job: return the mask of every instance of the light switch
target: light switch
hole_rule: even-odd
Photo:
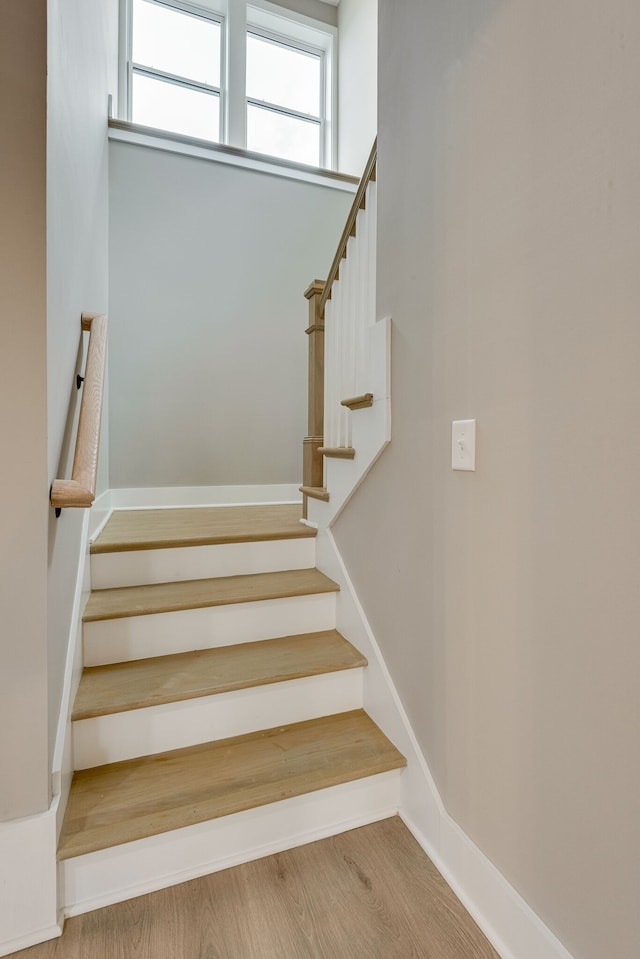
[[[456,470],[475,471],[475,445],[476,423],[475,419],[454,421],[452,425],[452,469]]]

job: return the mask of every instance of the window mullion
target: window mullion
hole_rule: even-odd
[[[224,120],[223,124],[224,134],[223,141],[233,146],[245,149],[247,141],[246,126],[246,42],[247,20],[245,0],[228,0],[227,31],[225,50],[225,71]]]

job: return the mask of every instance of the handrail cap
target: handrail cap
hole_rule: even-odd
[[[315,295],[321,295],[324,291],[326,285],[326,281],[317,279],[315,279],[308,287],[304,294],[305,298],[310,299]]]
[[[58,509],[75,507],[80,508],[86,508],[91,507],[94,501],[95,497],[91,490],[87,489],[74,480],[55,480],[52,485],[50,500],[52,506]]]

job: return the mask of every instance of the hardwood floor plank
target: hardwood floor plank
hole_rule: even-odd
[[[272,540],[314,537],[317,531],[300,523],[302,513],[300,504],[277,504],[264,506],[202,507],[197,508],[115,511],[91,548],[93,554],[149,549],[248,542],[259,540]]]
[[[396,817],[68,920],[62,938],[14,954],[17,959],[200,959],[500,959],[400,819]]]
[[[285,571],[138,586],[123,587],[93,591],[88,600],[83,617],[84,622],[103,620],[181,610],[338,591],[339,586],[315,568]]]
[[[404,766],[407,761],[361,709],[294,724],[76,772],[73,779],[58,850],[60,860],[244,810]]]
[[[232,646],[209,649],[104,666],[85,668],[75,700],[72,719],[78,720],[241,689],[358,667],[366,665],[366,659],[335,630],[330,630]]]

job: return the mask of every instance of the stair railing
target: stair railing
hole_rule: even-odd
[[[89,339],[84,380],[78,374],[77,381],[78,388],[84,383],[71,479],[67,480],[57,479],[53,482],[50,499],[58,517],[62,509],[67,507],[88,508],[93,504],[96,488],[100,431],[105,375],[108,324],[106,315],[83,313],[81,319],[81,330],[89,333]]]
[[[309,302],[309,407],[308,433],[303,448],[303,514],[307,515],[307,496],[327,501],[328,495],[323,483],[325,455],[352,457],[350,411],[371,405],[372,399],[367,381],[368,371],[369,327],[375,320],[376,285],[376,239],[377,217],[376,188],[377,140],[373,147],[357,191],[326,281],[315,280],[304,293]]]

